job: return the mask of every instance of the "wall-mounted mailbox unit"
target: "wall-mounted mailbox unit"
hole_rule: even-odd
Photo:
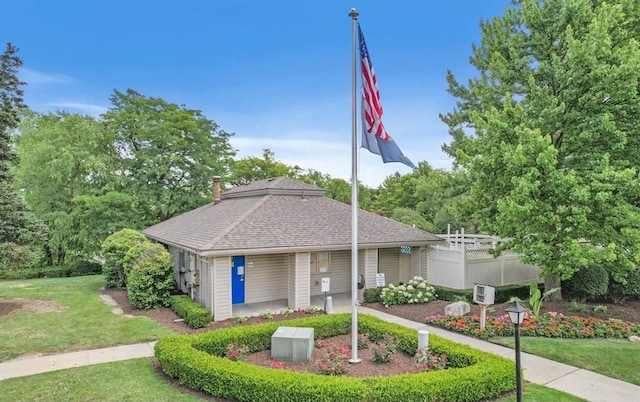
[[[487,285],[479,284],[474,284],[473,301],[478,304],[489,305],[494,304],[495,296],[495,288],[491,286]]]
[[[314,328],[279,327],[271,337],[271,351],[272,359],[279,361],[294,362],[307,362],[311,361],[314,344]]]

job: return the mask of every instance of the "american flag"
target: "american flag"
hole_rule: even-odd
[[[390,137],[386,131],[382,122],[383,109],[380,100],[380,96],[377,84],[377,80],[375,74],[362,31],[358,23],[359,44],[362,76],[363,102],[362,101],[363,111],[364,130],[368,133],[373,134],[385,141],[389,141]]]

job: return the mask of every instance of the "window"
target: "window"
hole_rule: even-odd
[[[327,250],[327,252],[310,252],[310,274],[330,273],[330,254]]]

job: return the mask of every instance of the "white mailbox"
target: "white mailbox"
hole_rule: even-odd
[[[494,304],[495,296],[495,288],[491,286],[482,284],[474,284],[473,297],[473,301],[478,304],[489,305]]]

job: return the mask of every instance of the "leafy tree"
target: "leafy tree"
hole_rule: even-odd
[[[423,215],[413,209],[398,207],[393,212],[391,218],[397,221],[417,228],[429,232],[436,232],[437,230],[434,224],[426,220]]]
[[[107,287],[113,287],[122,288],[126,287],[127,280],[127,276],[138,259],[142,251],[150,246],[151,242],[147,239],[145,235],[138,231],[125,228],[107,237],[101,245],[102,256],[104,260],[103,267],[103,274],[105,278]]]
[[[298,166],[289,166],[275,159],[275,153],[269,149],[263,149],[263,158],[251,157],[242,158],[234,163],[233,170],[230,181],[230,185],[243,185],[254,181],[283,176],[287,176],[291,178],[296,178],[302,173],[302,169]]]
[[[110,98],[113,107],[102,116],[113,138],[118,154],[118,182],[114,190],[131,195],[134,199],[143,225],[150,225],[203,205],[212,198],[214,176],[227,176],[235,154],[229,143],[230,134],[220,129],[216,123],[206,118],[200,111],[169,103],[160,98],[146,97],[129,88],[125,93],[116,90]]]
[[[14,177],[10,165],[17,162],[17,158],[13,148],[10,133],[19,123],[20,110],[24,108],[22,86],[26,84],[18,79],[17,72],[22,65],[22,61],[16,54],[18,49],[9,42],[5,51],[0,57],[0,223],[0,268],[30,266],[36,264],[41,256],[41,244],[46,234],[46,227],[28,211],[23,199],[14,188]]]
[[[25,199],[36,215],[48,225],[49,231],[47,247],[50,263],[61,264],[67,260],[81,259],[90,260],[99,250],[99,244],[106,236],[96,237],[96,222],[81,215],[82,207],[77,211],[76,197],[83,197],[81,204],[89,203],[88,197],[101,196],[110,183],[115,161],[115,152],[104,126],[94,118],[90,116],[62,112],[42,114],[27,112],[19,127],[19,133],[16,137],[16,149],[21,161],[16,173],[18,183],[24,190]],[[131,204],[119,210],[112,204],[111,217],[119,211],[126,215],[131,210]],[[130,221],[124,226],[134,226]]]
[[[465,87],[448,72],[449,92],[458,100],[455,110],[440,117],[449,126],[452,142],[443,149],[456,160],[456,164],[469,170],[473,184],[471,195],[481,230],[509,239],[497,251],[509,249],[521,254],[523,262],[540,266],[547,290],[554,288],[582,267],[601,265],[621,281],[640,260],[640,182],[637,169],[640,164],[640,137],[638,133],[640,64],[640,8],[636,0],[619,0],[610,2],[578,0],[515,0],[503,17],[481,22],[482,40],[469,61],[479,70],[479,77],[471,79]],[[559,291],[551,296],[561,298]]]

